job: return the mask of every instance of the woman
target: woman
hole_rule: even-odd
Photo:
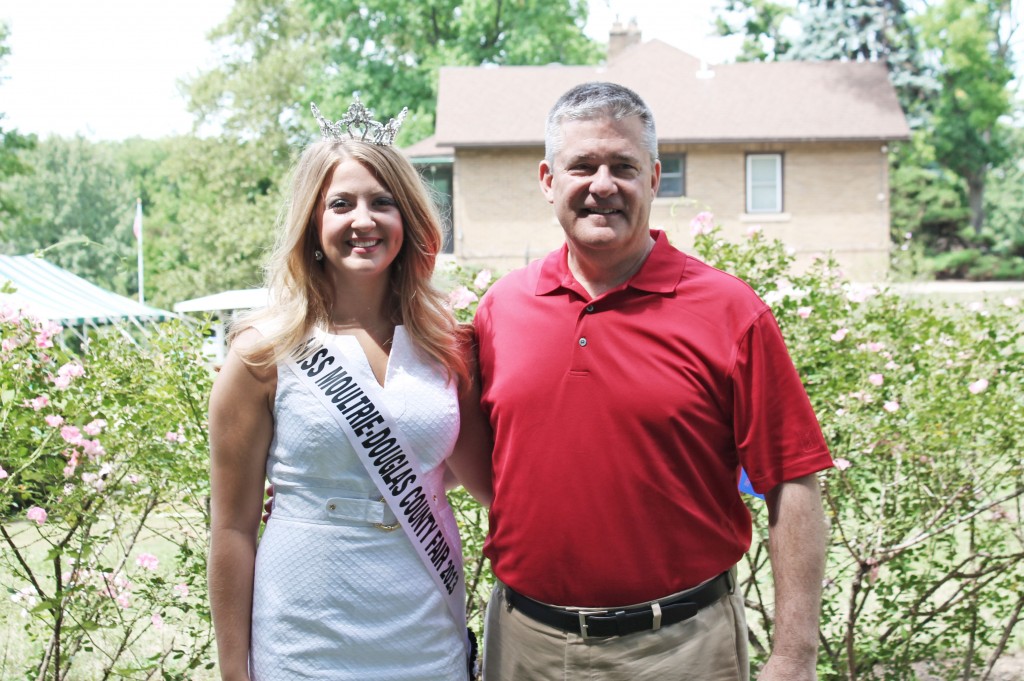
[[[479,411],[466,334],[459,330],[430,281],[442,232],[419,175],[391,143],[402,118],[383,127],[356,101],[338,124],[325,121],[313,107],[325,138],[307,147],[296,165],[287,215],[268,269],[269,307],[241,322],[210,399],[212,525],[209,583],[222,679],[465,679],[467,674],[465,629],[458,618],[457,562],[441,547],[446,537],[459,553],[456,528],[441,487],[428,514],[426,493],[449,469],[480,501],[489,502],[489,430]],[[275,487],[274,511],[256,548],[265,476]],[[385,453],[381,441],[391,430],[405,437]],[[418,462],[419,470],[395,470],[407,457]],[[367,442],[379,447],[362,457]]]

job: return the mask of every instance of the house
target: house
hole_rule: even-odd
[[[909,138],[909,129],[883,63],[786,62],[710,65],[659,40],[640,42],[638,29],[615,27],[607,64],[596,66],[484,67],[447,67],[440,69],[435,136],[405,150],[450,201],[453,238],[446,249],[463,262],[507,271],[560,246],[563,234],[538,186],[538,163],[543,155],[544,119],[561,93],[579,83],[598,80],[617,82],[639,92],[655,113],[662,170],[661,188],[652,210],[651,225],[665,230],[675,245],[685,248],[692,244],[689,222],[700,211],[711,211],[728,236],[737,238],[756,226],[795,250],[799,266],[828,251],[835,253],[848,276],[856,280],[882,280],[888,269],[890,242],[888,156],[891,142]]]

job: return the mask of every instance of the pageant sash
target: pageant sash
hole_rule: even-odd
[[[424,475],[415,454],[380,398],[377,386],[365,386],[356,375],[345,368],[345,356],[329,337],[323,341],[311,338],[298,347],[286,364],[329,412],[349,440],[381,495],[396,516],[422,562],[443,596],[459,631],[466,632],[465,593],[461,546],[457,532],[450,537],[449,527],[440,516],[448,509],[442,475]],[[317,344],[317,349],[304,359],[296,361]]]

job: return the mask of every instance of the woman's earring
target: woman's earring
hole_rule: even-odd
[[[318,249],[317,249],[315,250],[314,251],[314,259],[319,262],[324,260],[324,254],[322,250]]]

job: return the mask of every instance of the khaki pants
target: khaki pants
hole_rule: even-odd
[[[586,639],[542,624],[513,609],[509,612],[504,597],[504,586],[499,582],[495,587],[486,614],[483,657],[484,681],[749,681],[747,631],[742,597],[737,594],[726,595],[718,602],[703,609],[693,618],[659,629],[622,636]]]

